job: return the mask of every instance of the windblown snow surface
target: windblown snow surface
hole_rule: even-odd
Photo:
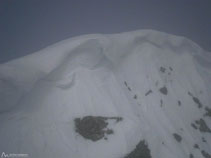
[[[140,30],[131,32],[110,35],[92,34],[69,39],[53,45],[35,53],[0,65],[0,153],[28,154],[29,158],[211,158],[211,53],[207,52],[191,41],[185,38],[150,30]],[[95,117],[120,117],[122,121],[108,120],[106,124],[110,130],[110,134],[105,134],[104,138],[95,140],[87,139],[76,130],[75,119],[81,120],[88,116]],[[148,154],[139,155],[136,150],[140,142],[144,142],[148,149]],[[144,149],[139,148],[139,152]]]

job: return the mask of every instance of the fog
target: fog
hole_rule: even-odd
[[[211,9],[210,11],[211,4],[210,0],[181,0],[177,1],[161,0],[157,1],[145,0],[109,0],[105,1],[101,0],[92,0],[88,1],[78,0],[29,0],[0,0],[0,63],[35,52],[49,45],[68,38],[84,34],[99,33],[114,33],[123,32],[140,29],[152,29],[178,35],[187,37],[199,44],[203,48],[210,51],[211,47],[210,43],[211,41]]]

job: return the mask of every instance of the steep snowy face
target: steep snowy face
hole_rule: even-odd
[[[211,55],[189,40],[184,38],[150,30],[141,30],[127,33],[108,35],[87,35],[66,40],[33,54],[1,65],[0,70],[0,151],[3,157],[7,154],[13,153],[18,154],[25,154],[25,157],[36,158],[138,158],[192,158],[196,157],[211,158]]]

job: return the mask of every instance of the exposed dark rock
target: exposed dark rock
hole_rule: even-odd
[[[117,123],[123,119],[120,117],[111,117],[93,116],[87,116],[85,117],[81,118],[77,118],[73,121],[75,121],[75,126],[77,134],[78,133],[82,136],[87,139],[89,139],[93,141],[97,141],[101,139],[107,134],[113,134],[113,130],[112,129],[108,129],[106,128],[108,124],[106,121],[109,119],[115,119]]]
[[[166,87],[165,86],[159,89],[159,90],[162,94],[167,95],[168,92]]]
[[[183,141],[182,140],[182,138],[179,134],[175,133],[173,135],[175,139],[179,142]]]
[[[128,82],[124,81],[125,86],[128,87],[127,83]]]
[[[188,95],[191,96],[193,96],[191,92],[188,91]]]
[[[206,116],[211,117],[211,108],[207,107],[205,107],[206,114],[205,112],[204,116]]]
[[[203,158],[211,158],[211,155],[205,151],[203,150],[201,150],[201,154],[205,157]]]
[[[189,154],[189,158],[194,158],[193,154]]]
[[[152,90],[150,90],[146,92],[145,95],[146,96],[150,94],[151,92],[152,94]]]
[[[128,85],[126,81],[124,81],[125,86],[127,87],[130,92],[131,90],[131,89]]]
[[[194,97],[192,97],[193,101],[198,105],[198,108],[202,108],[202,106],[203,106],[198,98]]]
[[[160,71],[163,73],[165,73],[166,69],[167,68],[161,67],[160,66]]]
[[[191,126],[195,129],[197,130],[199,128],[193,123],[191,123]]]
[[[146,144],[144,140],[143,140],[141,141],[140,141],[134,150],[126,156],[123,158],[151,158],[150,149],[149,149],[147,144]]]
[[[194,146],[193,147],[197,149],[200,149],[198,145],[199,144],[194,144]]]
[[[181,102],[182,101],[178,100],[178,106],[181,106]]]
[[[193,101],[198,105],[198,108],[202,108],[203,106],[199,99],[197,97],[193,96],[194,95],[190,92],[188,92],[188,95],[192,97]]]
[[[135,96],[132,98],[137,99],[137,95],[133,95]]]
[[[198,126],[199,124],[199,130],[202,132],[206,132],[211,133],[211,129],[207,126],[206,122],[201,118],[200,120],[196,120],[195,122]]]
[[[173,68],[171,67],[168,68],[172,71],[173,71]]]

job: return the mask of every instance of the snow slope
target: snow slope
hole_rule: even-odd
[[[81,36],[69,39],[53,45],[33,54],[0,65],[0,153],[23,153],[32,158],[123,158],[132,151],[141,140],[147,142],[152,158],[187,158],[191,157],[202,158],[210,158],[211,152],[211,85],[211,55],[196,44],[188,39],[151,30],[141,30],[125,33],[109,35],[102,35],[98,34]],[[74,119],[86,116],[123,117],[122,122],[111,124],[114,134],[95,142],[84,138],[75,131]]]

